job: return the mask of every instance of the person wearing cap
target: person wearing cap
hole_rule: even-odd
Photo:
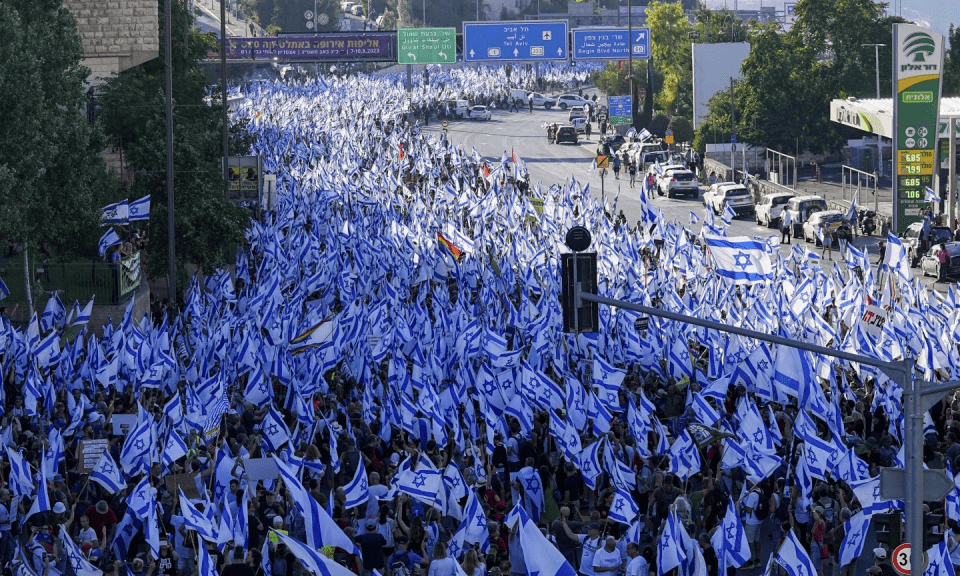
[[[107,541],[112,541],[117,521],[115,514],[105,500],[100,500],[95,505],[88,508],[84,513],[89,519],[90,525],[97,534]],[[106,534],[105,538],[102,536]]]
[[[362,523],[364,527],[364,532],[355,536],[355,540],[361,551],[362,565],[362,576],[369,576],[374,569],[381,573],[385,567],[384,548],[387,543],[386,539],[377,530],[377,520],[373,518],[369,518]]]
[[[414,552],[408,550],[409,540],[407,536],[401,535],[396,538],[396,543],[397,549],[388,559],[385,567],[384,576],[414,576],[418,571],[420,565],[426,560]]]
[[[874,568],[879,568],[881,576],[897,576],[897,572],[888,559],[886,550],[882,547],[873,548],[873,553],[875,564]]]
[[[601,540],[601,524],[595,522],[588,525],[588,532],[587,537],[582,539],[582,548],[579,573],[584,576],[596,576],[593,566],[594,557],[603,544]]]

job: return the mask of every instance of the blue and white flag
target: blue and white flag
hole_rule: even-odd
[[[143,408],[138,406],[138,420],[125,439],[120,454],[120,464],[126,474],[133,476],[140,472],[148,472],[153,462],[157,461],[156,452],[157,437],[153,418]]]
[[[818,572],[814,567],[811,559],[808,553],[797,539],[791,528],[779,549],[774,556],[774,561],[782,567],[787,572],[789,576],[817,576]]]
[[[197,576],[217,576],[217,562],[212,559],[205,545],[199,545],[200,550],[197,554]]]
[[[9,288],[6,285],[3,281],[1,277],[0,279],[0,300],[2,300],[8,296],[9,296],[10,292]]]
[[[437,470],[426,469],[421,465],[415,472],[409,469],[403,470],[395,476],[395,483],[396,489],[400,492],[406,493],[419,500],[430,505],[434,503],[441,487],[442,479],[441,473]]]
[[[48,492],[48,475],[45,466],[40,465],[40,480],[37,489],[37,494],[29,510],[20,521],[21,527],[32,515],[43,512],[52,511],[52,504]]]
[[[935,191],[930,187],[925,187],[925,193],[924,202],[935,202],[940,203],[941,199]]]
[[[65,319],[66,313],[65,307],[59,297],[58,292],[54,292],[49,298],[39,321],[40,327],[44,332],[51,330],[61,325]]]
[[[104,450],[92,471],[91,471],[89,479],[101,485],[109,494],[116,494],[123,490],[127,487],[119,468],[114,461],[108,450]]]
[[[150,195],[147,195],[129,204],[129,222],[140,221],[147,221],[150,217]]]
[[[955,576],[955,570],[947,549],[946,539],[939,542],[926,551],[928,562],[927,568],[923,571],[923,576]]]
[[[345,509],[353,508],[362,504],[365,505],[369,499],[369,486],[366,472],[364,464],[361,458],[357,467],[354,477],[348,485],[344,486],[345,496],[345,501],[343,505]]]
[[[61,542],[61,546],[66,556],[68,565],[77,576],[99,576],[102,572],[89,563],[81,550],[70,536],[61,524],[59,536]]]
[[[769,248],[762,242],[746,237],[724,237],[707,234],[703,234],[704,240],[715,265],[714,269],[718,276],[732,281],[737,284],[748,284],[773,280],[773,270],[768,253]]]
[[[679,566],[686,560],[687,556],[681,545],[681,536],[680,532],[684,530],[682,523],[678,517],[675,510],[671,510],[660,538],[657,543],[657,562],[658,576],[662,576]]]
[[[280,543],[284,544],[293,556],[307,571],[316,576],[356,576],[351,571],[323,554],[316,551],[309,546],[283,533],[271,529],[272,533],[278,538]]]
[[[870,517],[860,511],[844,523],[844,530],[845,536],[841,544],[839,551],[840,567],[845,566],[851,562],[858,560],[864,548],[864,544],[869,530]]]
[[[212,542],[217,541],[217,532],[211,520],[208,516],[196,509],[187,496],[183,493],[182,489],[178,488],[181,511],[185,528],[195,530],[198,535]]]
[[[644,142],[652,137],[652,134],[645,128],[643,128],[637,135],[641,142]]]
[[[742,521],[734,505],[733,499],[729,498],[726,512],[718,529],[710,540],[716,551],[720,574],[726,574],[728,567],[739,568],[748,562],[751,556],[751,552]]]
[[[481,552],[485,553],[489,550],[490,542],[488,524],[479,499],[472,489],[468,494],[463,517],[457,531],[451,539],[451,547],[457,547],[461,552],[473,545],[479,545]]]
[[[110,228],[100,239],[98,243],[98,252],[100,257],[104,257],[107,250],[113,246],[121,244],[122,242],[120,238],[113,228]]]
[[[263,434],[263,439],[267,446],[268,450],[275,452],[285,443],[289,441],[291,435],[289,429],[284,422],[281,414],[271,405],[267,413],[264,417],[261,423],[261,430]]]
[[[34,482],[30,470],[30,466],[24,458],[17,452],[6,446],[6,452],[10,466],[10,471],[8,481],[8,485],[13,495],[21,499],[32,496],[34,489]]]
[[[634,499],[631,494],[622,488],[618,488],[612,504],[608,513],[608,517],[612,520],[630,526],[639,513],[639,509]]]
[[[104,226],[115,224],[127,224],[129,219],[129,209],[128,202],[126,199],[116,203],[110,204],[102,208],[101,225]]]
[[[520,524],[516,531],[520,541],[520,546],[526,568],[527,574],[541,576],[576,576],[577,572],[566,560],[563,555],[555,546],[550,543],[537,526],[527,515],[520,506],[516,506],[507,518],[506,523],[511,526],[510,520],[515,519]]]
[[[76,316],[71,323],[71,327],[82,326],[86,325],[90,320],[95,298],[94,294],[83,308]]]

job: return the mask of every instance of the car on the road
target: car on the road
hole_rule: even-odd
[[[821,245],[820,237],[837,231],[843,223],[845,214],[838,210],[821,210],[811,214],[803,224],[803,237],[806,242],[812,242],[817,246]]]
[[[928,275],[939,276],[939,269],[940,265],[938,255],[939,250],[942,243],[934,243],[926,254],[920,258],[920,267],[921,271],[924,276]],[[946,242],[945,246],[948,253],[948,261],[946,264],[946,277],[955,277],[960,275],[960,242]]]
[[[568,121],[572,122],[576,118],[586,118],[587,116],[586,112],[584,108],[579,106],[570,108],[568,115]]]
[[[805,195],[803,196],[796,196],[788,200],[786,207],[782,209],[790,212],[793,230],[791,235],[795,238],[799,238],[803,232],[803,225],[812,213],[828,209],[826,202],[822,197],[813,195]]]
[[[465,100],[448,100],[446,104],[449,111],[454,117],[464,118],[468,116],[470,111],[469,103]]]
[[[765,194],[757,204],[755,210],[756,222],[760,225],[764,225],[769,228],[775,226],[780,220],[782,211],[786,206],[789,200],[796,195],[792,192],[774,192]]]
[[[661,163],[659,172],[656,164],[650,165],[648,168],[647,173],[652,174],[657,181],[658,185],[661,178],[666,177],[671,170],[683,169],[687,168],[681,164]]]
[[[575,127],[571,126],[560,126],[556,133],[555,142],[558,144],[562,142],[569,142],[575,144],[579,144],[579,136]]]
[[[665,195],[669,198],[682,194],[688,197],[697,198],[699,195],[699,183],[694,173],[681,166],[673,166],[668,169],[663,169],[663,173],[657,177],[658,194]]]
[[[607,148],[606,153],[611,153],[609,154],[617,153],[625,143],[625,140],[623,136],[618,134],[609,134],[601,137],[598,146],[598,154],[604,153],[605,144]]]
[[[641,159],[642,164],[638,164],[638,169],[645,174],[651,167],[658,163],[664,165],[669,163],[669,151],[659,150],[661,151],[651,151],[643,153]]]
[[[590,103],[590,101],[582,97],[575,94],[565,94],[558,97],[557,100],[558,106],[563,110],[577,106],[582,107]]]
[[[556,99],[543,95],[544,94],[533,92],[533,104],[536,106],[541,106],[545,109],[549,110],[550,109],[557,104]]]
[[[361,18],[364,14],[362,6],[358,5],[354,5],[350,11],[350,13],[354,15],[355,16],[361,16]]]
[[[578,133],[583,133],[586,131],[587,119],[584,117],[578,117],[571,119],[570,124],[576,129]]]
[[[902,243],[906,251],[911,267],[916,267],[920,262],[922,251],[920,245],[920,237],[922,230],[923,222],[915,222],[910,224],[901,237]],[[949,228],[943,227],[931,226],[928,247],[936,244],[949,242],[953,239]]]
[[[725,210],[727,205],[739,216],[754,211],[754,204],[749,190],[741,184],[730,182],[714,183],[703,195],[703,201],[705,206],[716,214],[721,215]]]
[[[479,105],[475,105],[470,109],[469,116],[470,119],[490,120],[492,116],[490,109],[486,106]]]

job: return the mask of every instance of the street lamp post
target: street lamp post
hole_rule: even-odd
[[[879,47],[885,47],[887,44],[878,43],[873,44],[861,44],[861,47],[875,47],[875,57],[876,79],[876,98],[880,100],[880,86],[879,63]]]
[[[634,78],[632,62],[633,48],[632,23],[632,4],[631,0],[627,0],[628,8],[628,12],[627,16],[628,22],[628,74],[630,90],[631,111],[630,126],[634,124],[635,97]]]

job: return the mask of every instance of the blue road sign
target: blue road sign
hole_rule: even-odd
[[[567,23],[563,21],[519,21],[507,22],[463,23],[464,42],[464,57],[466,61],[508,61],[525,60],[530,61],[553,60],[566,60],[569,56],[567,48]]]
[[[573,30],[573,38],[572,57],[576,60],[599,59],[603,60],[626,59],[629,55],[628,49],[629,33],[627,29],[577,29]],[[641,60],[650,59],[650,34],[648,28],[634,28],[633,33],[633,57]]]
[[[625,96],[608,96],[609,112],[611,117],[632,117],[632,107],[631,96],[627,95]]]
[[[730,141],[732,142],[730,143],[735,143],[737,142],[737,138],[736,135],[731,135]]]

